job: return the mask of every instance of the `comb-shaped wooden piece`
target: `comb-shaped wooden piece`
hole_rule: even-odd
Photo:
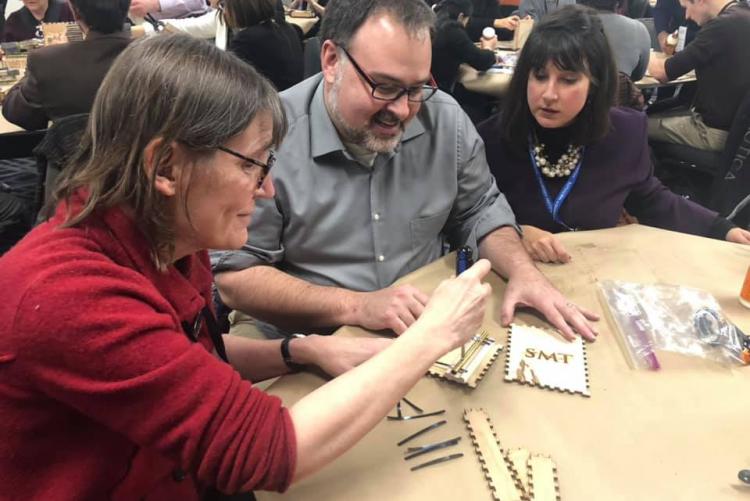
[[[528,476],[528,461],[531,453],[526,449],[522,448],[516,448],[508,451],[508,458],[510,459],[513,469],[518,476],[518,478],[525,492],[529,493]]]
[[[452,374],[451,369],[461,360],[459,347],[445,355],[430,367],[428,371],[429,375],[443,379],[472,388],[476,388],[503,349],[503,345],[498,341],[497,336],[491,337],[487,336],[485,342],[478,343],[472,357],[463,366],[466,371],[458,374]]]
[[[560,501],[559,486],[556,466],[553,460],[548,456],[536,454],[532,454],[528,460],[528,480],[530,501]]]
[[[511,462],[502,449],[500,445],[488,416],[483,409],[467,409],[463,415],[466,422],[477,454],[494,499],[498,501],[524,501],[528,499],[526,493],[523,489],[518,473],[513,469]]]

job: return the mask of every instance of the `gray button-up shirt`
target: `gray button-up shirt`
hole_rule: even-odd
[[[414,119],[407,124],[401,143],[391,155],[378,154],[372,168],[361,165],[346,150],[324,106],[322,77],[318,74],[281,93],[289,124],[289,132],[278,152],[273,172],[276,195],[273,200],[259,200],[249,228],[249,238],[242,250],[211,253],[215,272],[238,270],[261,264],[270,264],[289,274],[312,283],[361,291],[370,291],[387,287],[400,277],[441,257],[447,242],[452,247],[469,244],[476,249],[478,240],[500,226],[515,225],[515,218],[505,198],[499,191],[487,165],[483,143],[468,117],[449,95],[439,92],[424,104]]]

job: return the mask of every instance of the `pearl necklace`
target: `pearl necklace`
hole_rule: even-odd
[[[545,147],[544,143],[540,143],[533,148],[534,156],[538,167],[545,176],[551,178],[569,176],[574,171],[580,160],[583,148],[580,146],[575,147],[571,144],[569,144],[565,153],[553,165],[544,154]]]

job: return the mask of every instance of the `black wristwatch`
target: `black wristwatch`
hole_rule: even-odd
[[[306,336],[302,334],[295,333],[283,339],[280,346],[282,358],[284,362],[291,371],[297,372],[303,369],[304,365],[293,362],[289,349],[289,344],[292,339],[299,338],[303,338]]]

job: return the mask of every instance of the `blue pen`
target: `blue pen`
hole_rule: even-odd
[[[467,269],[472,266],[473,262],[473,251],[471,247],[467,246],[463,246],[457,250],[456,265],[456,276],[460,275],[463,272]],[[461,346],[461,360],[463,360],[465,353],[465,346],[463,343]]]
[[[460,275],[465,270],[472,266],[473,262],[473,252],[470,246],[464,246],[457,250],[456,267],[456,276]]]

